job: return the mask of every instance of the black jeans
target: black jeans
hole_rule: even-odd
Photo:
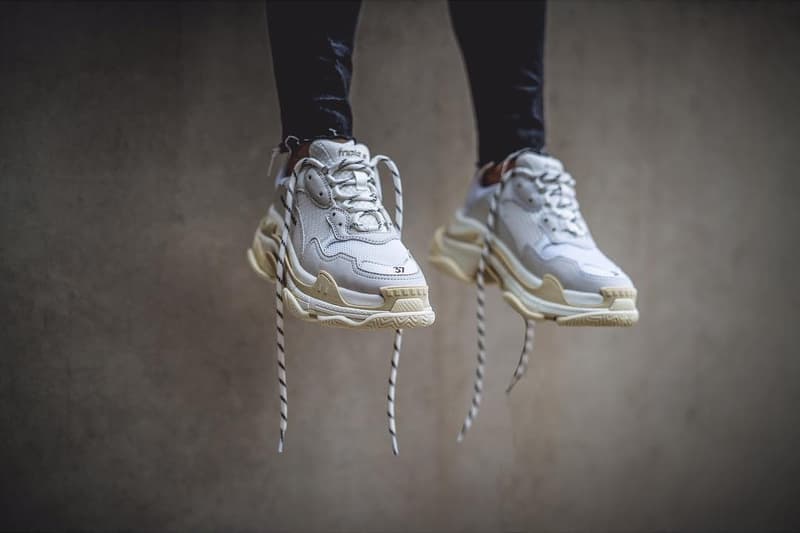
[[[527,147],[540,151],[544,148],[545,138],[543,107],[543,57],[545,18],[545,2],[481,2],[451,1],[449,5],[451,19],[467,68],[478,129],[479,147],[479,164],[501,160],[511,152]],[[288,139],[301,141],[334,137],[353,138],[352,113],[348,98],[352,72],[352,55],[360,2],[267,2],[267,18],[283,126],[284,149]]]

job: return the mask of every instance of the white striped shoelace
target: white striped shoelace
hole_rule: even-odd
[[[284,210],[284,215],[276,271],[276,355],[278,367],[279,396],[280,400],[280,429],[278,452],[283,453],[288,419],[288,405],[285,354],[284,305],[284,291],[286,287],[286,248],[290,230],[294,222],[293,209],[295,187],[299,171],[305,166],[314,166],[325,176],[330,176],[343,170],[356,170],[367,171],[371,174],[377,187],[380,178],[376,168],[381,162],[389,169],[392,176],[395,194],[395,223],[398,233],[402,233],[403,217],[402,184],[398,168],[388,156],[378,155],[370,160],[368,164],[361,160],[344,159],[330,168],[315,158],[307,157],[300,159],[295,165],[285,185],[285,193],[281,198]],[[388,386],[387,403],[388,431],[390,435],[393,455],[398,455],[399,451],[397,437],[395,406],[397,373],[402,344],[403,330],[398,328],[395,333]],[[377,201],[377,197],[373,199],[359,196],[352,202],[343,202],[343,207],[356,211],[356,218],[365,213],[376,213],[375,209],[363,206],[364,202]],[[270,173],[274,159],[278,152],[273,152],[268,173]],[[332,180],[333,188],[341,184],[341,180]]]
[[[476,312],[477,322],[477,344],[478,350],[472,398],[468,413],[458,434],[457,441],[461,443],[476,419],[481,404],[484,385],[485,368],[487,355],[486,350],[485,288],[485,275],[495,235],[495,224],[499,199],[508,180],[515,171],[510,165],[518,155],[528,149],[524,149],[513,153],[504,160],[501,167],[501,179],[499,185],[490,199],[490,206],[486,224],[487,230],[480,254],[476,276],[477,308]],[[529,355],[533,347],[535,321],[525,318],[525,337],[519,360],[505,393],[510,393],[516,384],[525,374],[528,367]]]

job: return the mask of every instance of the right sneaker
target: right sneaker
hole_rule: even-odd
[[[367,146],[350,141],[343,143],[322,139],[310,144],[309,156],[300,160],[294,169],[283,169],[276,180],[276,192],[283,202],[272,206],[257,228],[252,245],[247,254],[249,262],[254,271],[266,280],[274,282],[280,271],[280,245],[284,226],[288,224],[288,237],[285,243],[285,275],[284,301],[290,312],[298,318],[331,326],[361,329],[388,328],[396,329],[429,326],[434,322],[435,315],[428,298],[428,287],[421,269],[401,240],[402,207],[398,212],[394,223],[382,204],[382,190],[376,166],[384,161],[395,179],[395,193],[400,196],[399,175],[393,162],[383,155],[371,159]],[[284,217],[287,203],[291,208],[291,217]],[[401,195],[395,205],[401,207]]]

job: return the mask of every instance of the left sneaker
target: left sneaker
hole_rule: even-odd
[[[349,141],[343,144],[321,138],[310,145],[308,157],[302,158],[294,168],[284,168],[277,180],[276,196],[280,197],[260,222],[247,255],[251,267],[263,279],[274,283],[280,272],[285,274],[279,282],[279,293],[289,312],[300,319],[330,326],[354,329],[386,329],[425,327],[434,323],[435,314],[429,302],[427,284],[422,271],[401,239],[402,219],[402,193],[399,170],[387,156],[371,157],[367,146]],[[383,195],[377,168],[384,163],[392,173],[396,215],[392,220],[382,203]]]
[[[430,261],[444,272],[464,281],[475,281],[483,249],[487,281],[497,281],[507,302],[527,320],[552,320],[564,326],[629,326],[637,322],[639,315],[636,305],[637,292],[630,278],[597,247],[580,212],[574,187],[575,182],[557,159],[526,150],[512,154],[504,163],[505,172],[500,183],[482,187],[481,180],[489,165],[476,172],[465,206],[456,212],[449,223],[436,231],[431,248]],[[486,238],[490,244],[484,248]]]

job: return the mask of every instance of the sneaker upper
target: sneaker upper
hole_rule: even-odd
[[[321,270],[328,272],[340,287],[363,293],[379,294],[381,288],[394,286],[413,287],[426,285],[423,273],[401,240],[399,231],[382,204],[382,191],[379,177],[366,146],[352,141],[341,143],[322,139],[310,144],[309,155],[315,164],[303,165],[297,172],[293,209],[295,220],[291,227],[290,239],[296,260],[306,273],[317,276]],[[287,174],[277,179],[278,194],[282,194],[289,181]]]
[[[596,292],[603,288],[633,288],[631,280],[619,267],[598,249],[580,212],[574,188],[575,182],[557,159],[530,151],[519,154],[498,200],[495,235],[514,254],[524,267],[540,278],[548,273],[557,277],[565,289],[586,292]],[[482,186],[480,180],[488,165],[476,172],[463,214],[484,224],[488,217],[490,200],[500,185]]]

